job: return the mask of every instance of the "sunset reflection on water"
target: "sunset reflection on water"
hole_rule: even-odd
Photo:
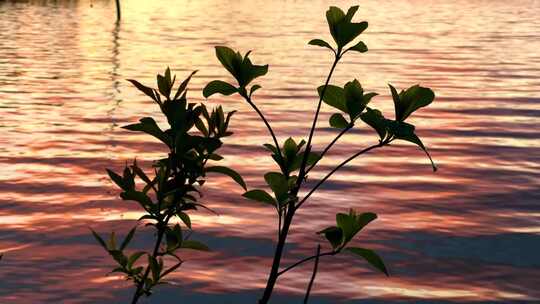
[[[88,228],[125,233],[141,214],[135,205],[117,200],[117,191],[106,176],[104,168],[119,168],[136,156],[142,165],[162,155],[163,147],[147,138],[118,128],[143,116],[157,115],[159,110],[124,80],[130,77],[152,85],[156,74],[169,65],[181,79],[194,69],[200,70],[191,83],[190,100],[205,103],[200,90],[209,80],[228,77],[214,56],[213,45],[227,45],[245,51],[252,49],[253,62],[270,64],[269,73],[258,82],[264,87],[255,97],[282,140],[291,135],[297,139],[306,136],[316,100],[316,87],[322,83],[332,60],[327,51],[306,45],[311,38],[328,38],[324,14],[329,1],[250,1],[184,0],[162,1],[123,0],[123,21],[115,26],[114,1],[83,0],[79,1],[0,1],[0,162],[0,251],[6,254],[0,265],[0,303],[125,303],[132,285],[113,275],[106,276],[113,263],[92,239]],[[340,257],[325,259],[316,280],[312,303],[540,303],[540,143],[540,3],[534,0],[502,1],[361,1],[358,15],[371,23],[363,38],[370,50],[367,54],[347,56],[337,70],[333,82],[338,85],[357,77],[365,89],[380,93],[372,102],[393,118],[387,82],[401,88],[418,83],[433,88],[438,96],[433,105],[414,114],[412,120],[441,170],[434,174],[422,152],[412,145],[400,143],[364,156],[336,175],[299,211],[287,249],[286,264],[312,253],[321,239],[313,233],[333,223],[333,215],[351,208],[379,213],[379,219],[363,232],[358,244],[367,244],[382,254],[392,274],[389,279],[373,271],[365,264]],[[276,223],[273,209],[243,200],[241,189],[227,178],[216,177],[206,185],[205,202],[221,215],[200,212],[193,215],[195,235],[213,247],[212,253],[185,253],[187,261],[171,278],[176,285],[161,287],[151,303],[254,303],[264,284],[271,260]],[[232,120],[233,137],[227,138],[223,162],[242,173],[250,187],[261,187],[264,173],[274,167],[261,145],[271,140],[254,112],[237,97],[213,97],[208,104],[222,103],[226,110],[239,110]],[[357,150],[376,142],[376,135],[363,125],[343,140],[310,176],[310,186],[335,164]],[[312,268],[308,266],[287,274],[278,283],[276,303],[299,303]],[[336,135],[326,122],[332,110],[325,107],[314,144],[319,149]],[[149,247],[152,235],[141,232],[133,247]],[[357,2],[336,1],[342,8]]]

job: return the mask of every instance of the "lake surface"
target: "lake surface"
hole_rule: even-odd
[[[153,86],[155,74],[170,66],[181,80],[196,68],[200,71],[191,82],[189,99],[205,103],[200,90],[208,81],[229,77],[214,56],[213,45],[229,45],[244,52],[251,49],[253,62],[270,64],[269,74],[258,81],[264,88],[256,93],[256,101],[272,122],[280,139],[306,137],[316,102],[316,87],[323,83],[332,61],[327,50],[306,45],[311,38],[329,38],[324,14],[329,4],[325,1],[189,0],[159,1],[123,0],[123,22],[115,26],[114,1],[42,1],[0,1],[0,252],[6,254],[0,264],[0,303],[127,303],[132,286],[116,275],[107,275],[113,264],[90,235],[89,226],[103,233],[114,229],[124,235],[141,214],[134,204],[117,199],[118,192],[105,175],[104,167],[118,169],[136,156],[144,165],[163,154],[161,145],[144,136],[119,129],[145,115],[158,115],[158,108],[124,80],[131,77]],[[366,89],[381,94],[371,102],[393,118],[387,82],[402,88],[418,83],[433,88],[438,96],[433,105],[414,114],[411,120],[441,169],[434,174],[421,150],[402,142],[360,158],[334,176],[301,210],[292,229],[285,265],[312,253],[321,239],[313,233],[333,223],[335,213],[352,208],[379,213],[379,219],[363,231],[356,244],[377,249],[392,273],[387,279],[362,262],[342,257],[325,258],[314,286],[313,303],[540,303],[540,48],[540,2],[532,0],[500,1],[361,1],[358,16],[371,24],[362,38],[371,49],[367,54],[348,55],[337,69],[333,83],[341,85],[356,77]],[[263,288],[271,260],[276,223],[273,209],[244,200],[241,189],[227,178],[216,177],[206,185],[206,203],[221,215],[199,212],[193,215],[195,236],[209,243],[212,253],[182,253],[187,261],[170,279],[177,285],[161,287],[148,303],[255,303]],[[254,112],[237,97],[213,97],[208,104],[222,103],[226,110],[238,110],[231,125],[235,135],[226,140],[225,163],[243,174],[250,187],[261,187],[263,173],[274,168],[261,144],[271,140]],[[313,182],[353,152],[376,142],[376,134],[362,125],[346,136],[311,176]],[[313,266],[309,264],[279,280],[274,303],[299,303]],[[333,111],[325,106],[316,134],[315,148],[320,149],[337,133],[325,121]],[[149,230],[141,229],[133,247],[148,248],[152,242]],[[331,2],[345,8],[354,2]]]

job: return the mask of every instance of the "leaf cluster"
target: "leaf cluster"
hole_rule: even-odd
[[[130,254],[124,252],[135,234],[135,227],[130,231],[120,246],[117,246],[114,231],[110,236],[107,242],[92,230],[94,237],[119,265],[112,272],[122,272],[128,280],[132,280],[136,287],[134,302],[142,295],[150,295],[155,286],[164,282],[163,278],[180,267],[183,261],[176,253],[181,249],[209,250],[206,244],[190,239],[192,226],[189,212],[202,208],[210,210],[202,201],[201,188],[209,173],[218,173],[230,176],[246,190],[246,185],[238,173],[228,167],[211,165],[207,162],[215,162],[224,158],[218,153],[222,145],[222,138],[233,134],[228,129],[231,117],[235,112],[224,113],[221,105],[209,111],[204,104],[189,103],[187,99],[187,86],[191,78],[196,72],[191,73],[174,91],[176,76],[171,77],[171,72],[168,67],[163,75],[157,75],[157,89],[148,87],[135,80],[128,80],[138,89],[153,100],[159,107],[167,123],[167,128],[162,129],[152,117],[144,117],[137,123],[128,125],[122,128],[132,131],[146,133],[167,146],[167,157],[155,160],[152,165],[152,174],[148,174],[134,161],[120,173],[107,169],[108,176],[121,189],[120,196],[123,200],[136,202],[145,212],[138,220],[155,229],[156,235],[154,251],[137,251]],[[164,258],[169,255],[176,261],[172,266],[166,267]],[[190,233],[184,233],[180,223],[173,223],[174,218],[183,224]],[[137,262],[143,255],[147,255],[147,264]]]

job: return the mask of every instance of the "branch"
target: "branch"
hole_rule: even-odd
[[[323,253],[319,253],[318,255],[314,255],[303,259],[293,264],[278,272],[278,276],[279,276],[296,267],[302,264],[318,257],[327,256],[333,256],[339,253],[340,251],[338,250],[336,251],[331,251]]]
[[[250,98],[252,97],[242,94],[241,95],[251,107],[255,110],[266,126],[273,140],[279,155],[281,161],[282,159],[283,161],[283,156],[276,136],[272,128],[267,120],[263,114],[259,109],[253,102]]]
[[[309,283],[307,288],[306,293],[304,300],[304,304],[307,304],[312,287],[317,273],[319,261],[321,245],[320,247],[320,243],[317,248],[316,255],[315,259],[313,272]]]
[[[386,142],[381,142],[375,145],[373,145],[358,152],[353,155],[341,163],[331,171],[312,188],[308,194],[296,205],[296,209],[299,209],[304,202],[320,187],[323,183],[337,171],[345,165],[357,157],[374,149],[377,148],[381,147],[388,143],[388,141],[384,141]]]
[[[306,146],[304,156],[301,164],[297,182],[297,192],[299,189],[301,184],[304,179],[306,172],[306,167],[308,156],[311,150],[311,144],[315,129],[322,103],[323,98],[333,73],[340,58],[341,58],[339,52],[338,52],[335,57],[334,61],[331,68],[326,80],[325,84],[321,92],[317,108],[310,132]]]
[[[342,136],[354,126],[355,125],[351,122],[348,126],[341,131],[329,144],[323,151],[318,159],[306,170],[305,174],[307,175],[316,165],[330,149],[339,139]]]

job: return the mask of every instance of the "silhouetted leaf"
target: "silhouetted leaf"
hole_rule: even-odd
[[[426,148],[420,139],[415,133],[415,126],[404,122],[396,121],[390,121],[389,125],[391,131],[397,139],[404,140],[413,143],[417,145],[424,151],[426,155],[429,159],[432,166],[433,171],[438,170],[430,155]]]
[[[247,187],[242,177],[237,172],[230,168],[222,166],[214,166],[205,168],[206,173],[212,172],[224,174],[229,176],[230,177],[247,191]]]
[[[352,121],[365,109],[366,105],[364,102],[363,93],[363,89],[358,81],[359,80],[354,79],[354,80],[346,83],[344,87],[344,91],[345,101],[347,111]]]
[[[155,137],[167,145],[167,146],[171,146],[171,138],[165,133],[161,130],[153,118],[149,117],[145,117],[140,119],[140,123],[128,125],[121,128],[123,128],[132,131],[138,131],[146,133]]]
[[[152,99],[157,102],[158,100],[154,94],[153,88],[147,87],[143,85],[137,81],[132,79],[128,79],[127,81],[128,81],[131,83],[138,89],[146,95],[150,97]]]
[[[330,117],[329,122],[330,126],[334,128],[342,129],[346,128],[349,124],[345,118],[340,114],[339,113],[335,113]]]
[[[389,274],[385,265],[384,264],[383,260],[373,251],[368,249],[356,247],[349,247],[344,250],[346,250],[357,256],[361,257],[365,260],[371,265],[388,276],[389,276]]]
[[[261,88],[261,86],[259,85],[253,85],[250,90],[249,96],[251,97],[253,93],[257,90]]]
[[[231,49],[227,47],[223,46],[216,46],[215,49],[216,52],[216,56],[218,59],[227,70],[236,78],[236,72],[237,74],[236,67],[241,64],[242,58],[240,54],[235,52]]]
[[[367,107],[367,111],[360,115],[361,120],[373,128],[377,132],[379,136],[381,141],[385,139],[387,134],[387,125],[386,120],[379,110],[373,109]]]
[[[358,8],[358,6],[354,6],[349,9],[346,15],[340,8],[333,6],[332,5],[326,13],[327,21],[329,26],[330,32],[335,41],[338,46],[338,50],[340,50],[347,44],[353,40],[359,35],[368,27],[368,23],[364,21],[359,23],[353,23],[351,22],[354,15]]]
[[[110,169],[106,169],[107,172],[112,181],[120,188],[125,190],[126,188],[126,186],[122,177],[111,170]]]
[[[138,251],[130,255],[127,262],[127,268],[130,269],[131,269],[138,259],[146,253],[142,251]]]
[[[104,249],[108,251],[108,248],[104,240],[100,237],[98,233],[97,233],[92,229],[90,228],[91,231],[94,237],[97,241]]]
[[[368,50],[368,48],[364,42],[361,41],[352,47],[348,49],[351,50],[356,51],[362,53],[369,51]]]
[[[122,193],[120,195],[123,200],[132,200],[137,202],[140,203],[143,208],[147,209],[151,208],[152,204],[153,204],[151,199],[145,193],[138,191],[133,190],[129,190]]]
[[[314,39],[308,42],[310,43],[307,44],[311,45],[323,47],[325,47],[331,50],[333,50],[332,46],[325,41],[320,39]]]
[[[189,229],[192,229],[191,224],[191,220],[188,214],[183,212],[179,212],[177,215],[184,223]]]
[[[151,270],[152,278],[153,282],[156,283],[159,281],[160,275],[160,269],[159,264],[156,258],[150,255],[149,254],[148,259],[149,265]]]
[[[422,87],[418,85],[413,86],[402,92],[398,94],[396,89],[391,85],[389,83],[390,90],[391,90],[394,102],[396,121],[403,121],[415,111],[420,108],[428,105],[434,100],[435,96],[432,90],[428,88]]]
[[[273,206],[276,206],[276,202],[274,198],[269,194],[266,191],[258,189],[254,189],[246,192],[241,196],[243,196],[251,200],[269,204]]]
[[[364,213],[357,215],[352,209],[348,214],[340,213],[336,214],[336,222],[338,227],[342,229],[344,238],[344,243],[348,243],[359,231],[369,223],[377,218],[376,214],[372,213]]]
[[[301,165],[304,155],[305,152],[300,152],[296,157],[289,169],[291,172],[299,169]],[[310,166],[316,162],[320,159],[320,155],[314,152],[310,152],[310,154],[309,154],[306,162],[306,166]]]
[[[227,95],[227,96],[232,94],[238,92],[238,89],[230,84],[226,82],[218,80],[214,80],[207,84],[203,90],[203,95],[206,99],[207,98],[214,94],[218,93],[223,95]]]
[[[345,97],[343,88],[336,86],[332,85],[328,85],[324,93],[323,101],[327,104],[344,112],[344,113],[348,113],[348,109],[347,109]],[[318,93],[320,97],[325,86],[318,87]]]
[[[210,251],[210,249],[204,244],[200,242],[192,240],[184,240],[181,247],[186,249],[190,249],[202,251]]]
[[[288,187],[288,182],[284,175],[280,173],[276,172],[269,172],[264,175],[265,180],[272,190],[276,196],[276,198],[278,202],[282,202],[286,200],[287,199]]]
[[[168,98],[170,98],[170,94],[171,90],[170,84],[165,77],[161,75],[157,75],[157,80],[158,88],[160,93]]]
[[[124,250],[132,239],[136,230],[136,227],[135,227],[131,229],[122,243],[119,249],[122,250]]]
[[[180,84],[174,97],[173,100],[176,100],[185,90],[192,76],[198,72],[199,71],[195,70]]]
[[[343,240],[343,232],[341,228],[334,226],[332,226],[325,229],[316,233],[320,234],[324,234],[326,238],[329,242],[332,245],[333,249],[337,249],[342,244]]]

